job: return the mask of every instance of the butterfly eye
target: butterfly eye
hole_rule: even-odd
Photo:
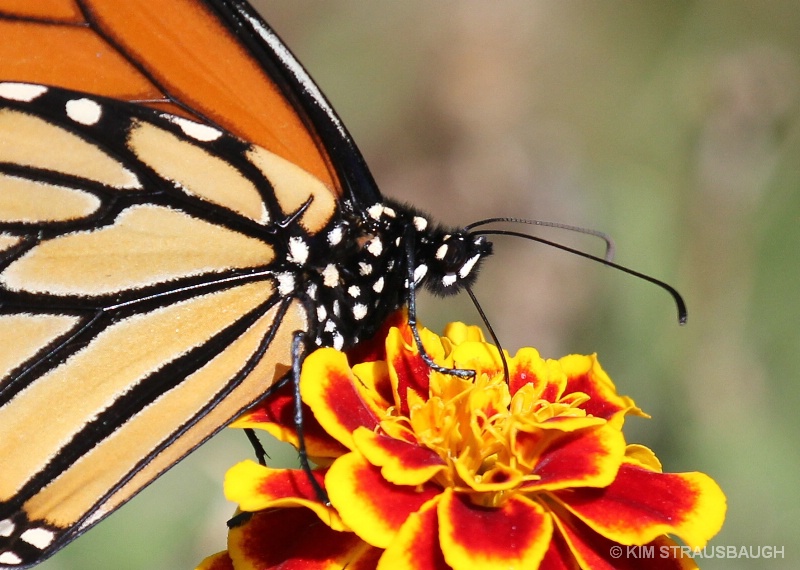
[[[445,270],[454,271],[465,261],[467,253],[466,248],[467,241],[461,236],[450,236],[436,251],[436,258]]]

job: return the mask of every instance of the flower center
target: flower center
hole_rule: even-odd
[[[554,403],[541,398],[533,383],[525,385],[512,397],[502,373],[496,374],[477,373],[475,379],[464,379],[431,371],[428,400],[409,395],[409,415],[403,417],[395,407],[380,423],[385,433],[395,433],[399,423],[412,432],[417,444],[437,453],[447,466],[434,480],[443,487],[453,487],[456,492],[467,493],[477,505],[497,507],[526,482],[540,479],[533,471],[536,461],[532,459],[530,441],[546,441],[551,430],[542,428],[542,424],[557,417],[586,417],[585,411],[578,407],[590,399],[583,393],[572,393]],[[521,436],[527,445],[520,445]]]

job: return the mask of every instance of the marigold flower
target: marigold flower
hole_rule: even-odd
[[[594,355],[545,360],[532,348],[523,348],[514,356],[506,355],[509,373],[506,378],[498,349],[485,341],[479,329],[454,322],[441,337],[420,328],[424,350],[442,367],[475,370],[471,379],[433,371],[422,360],[406,322],[398,318],[384,336],[348,355],[327,347],[309,354],[303,365],[300,388],[305,406],[304,441],[318,468],[313,474],[330,499],[330,507],[322,504],[308,476],[302,470],[272,469],[247,460],[230,469],[225,480],[226,496],[253,517],[230,531],[228,551],[207,559],[200,567],[205,570],[272,568],[374,568],[383,569],[634,568],[639,561],[616,555],[613,546],[644,545],[656,547],[647,568],[694,568],[691,559],[674,558],[674,536],[693,548],[702,547],[722,527],[726,499],[717,484],[704,473],[664,474],[653,452],[643,446],[627,445],[621,431],[626,415],[645,415],[629,397],[620,396]],[[260,428],[297,445],[291,394],[290,389],[241,417],[233,426]]]

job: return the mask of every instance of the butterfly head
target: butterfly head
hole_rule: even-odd
[[[369,217],[383,229],[377,233],[396,236],[396,245],[403,248],[409,245],[413,246],[414,279],[415,285],[425,287],[434,294],[442,296],[454,295],[475,281],[482,260],[492,254],[492,245],[484,235],[474,235],[465,229],[446,227],[431,224],[427,216],[409,206],[400,204],[390,200],[386,200],[367,209]],[[399,251],[390,255],[395,258],[406,257]]]
[[[434,231],[426,239],[419,242],[419,258],[417,264],[417,273],[422,273],[424,268],[424,278],[421,282],[434,294],[448,296],[457,293],[466,286],[471,286],[477,277],[481,261],[492,253],[492,244],[483,236],[474,236],[465,230],[449,231]]]

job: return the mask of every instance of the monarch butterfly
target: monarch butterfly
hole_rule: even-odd
[[[24,3],[2,0],[0,12],[0,332],[0,568],[23,568],[35,565],[93,526],[269,391],[290,370],[292,333],[302,330],[312,344],[346,348],[371,335],[389,313],[406,302],[418,284],[447,295],[469,284],[492,247],[485,237],[433,225],[424,214],[382,198],[351,137],[303,68],[246,0],[71,0]],[[32,419],[47,416],[47,422],[31,430]]]

